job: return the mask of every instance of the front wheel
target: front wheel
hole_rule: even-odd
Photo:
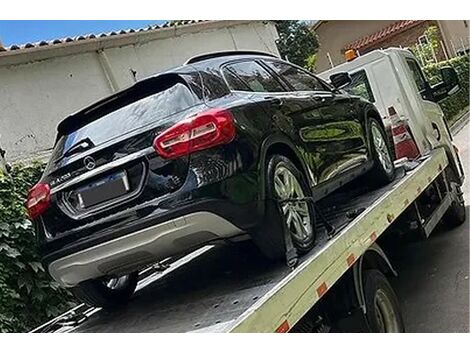
[[[138,281],[138,273],[134,272],[123,276],[88,280],[71,289],[71,290],[75,297],[85,304],[95,307],[101,307],[107,309],[111,309],[124,304],[127,303],[134,292]]]
[[[374,165],[372,169],[369,173],[369,176],[372,181],[379,186],[387,184],[394,180],[395,176],[395,169],[391,149],[387,140],[386,134],[381,124],[376,119],[370,119],[369,122],[368,132],[371,148],[371,154],[373,159]]]
[[[307,252],[314,246],[315,236],[315,216],[313,202],[305,197],[311,197],[311,191],[306,178],[293,162],[283,155],[272,155],[268,162],[266,176],[266,212],[263,226],[258,230],[253,239],[262,252],[270,259],[280,259],[286,255],[285,239],[289,236],[295,248],[301,253]]]

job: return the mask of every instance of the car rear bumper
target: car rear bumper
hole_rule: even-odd
[[[214,240],[232,237],[246,232],[222,217],[213,213],[205,211],[200,211],[181,216],[174,219],[151,226],[82,250],[55,260],[48,264],[48,270],[51,276],[61,285],[65,287],[72,287],[83,281],[104,276],[132,271],[142,266],[188,250],[190,248],[194,248]]]

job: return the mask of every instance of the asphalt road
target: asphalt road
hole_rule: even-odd
[[[454,142],[459,148],[467,179],[463,188],[467,206],[467,222],[463,225],[452,230],[447,230],[442,227],[435,230],[428,240],[409,244],[402,248],[398,265],[399,276],[395,283],[395,287],[400,298],[407,332],[469,332],[470,307],[469,276],[469,264],[470,254],[469,247],[470,171],[470,122],[455,136]]]

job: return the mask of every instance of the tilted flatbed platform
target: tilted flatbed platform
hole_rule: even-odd
[[[292,270],[282,263],[273,263],[265,260],[250,242],[241,242],[225,246],[211,246],[205,247],[173,263],[165,271],[153,273],[140,281],[137,291],[129,304],[113,312],[81,306],[38,328],[34,331],[115,332],[288,332],[335,284],[418,197],[429,186],[443,173],[449,162],[443,148],[438,148],[411,171],[398,170],[396,180],[386,187],[365,193],[356,187],[343,194],[333,195],[319,204],[325,216],[338,230],[331,238],[320,228],[315,248],[301,258],[297,266]]]

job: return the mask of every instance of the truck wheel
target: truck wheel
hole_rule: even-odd
[[[266,207],[264,224],[252,238],[264,255],[271,259],[282,259],[286,254],[285,239],[287,235],[291,237],[294,246],[299,252],[304,253],[308,251],[314,246],[315,238],[315,216],[313,203],[307,200],[296,202],[287,202],[278,207],[277,200],[294,199],[299,199],[311,196],[311,192],[305,177],[301,171],[286,157],[281,155],[274,155],[270,157],[267,165],[266,180]],[[284,231],[290,231],[286,235]]]
[[[387,184],[394,180],[395,176],[395,167],[393,161],[392,153],[384,129],[380,123],[374,119],[369,119],[368,130],[369,139],[371,144],[371,151],[374,163],[374,165],[368,176],[374,183],[380,186]]]
[[[465,205],[460,187],[461,186],[455,185],[455,192],[458,192],[459,201],[454,200],[451,204],[449,208],[444,215],[443,218],[444,223],[450,228],[458,227],[464,223],[466,219],[466,210]]]
[[[95,307],[101,307],[107,309],[111,309],[123,304],[127,303],[134,292],[138,281],[138,273],[136,272],[115,278],[101,279],[96,279],[88,280],[71,289],[72,292],[77,299],[86,304]]]
[[[366,318],[370,328],[371,332],[389,333],[396,332],[404,332],[404,326],[399,304],[398,299],[392,287],[384,275],[378,270],[368,270],[364,272],[364,289],[366,309]]]

